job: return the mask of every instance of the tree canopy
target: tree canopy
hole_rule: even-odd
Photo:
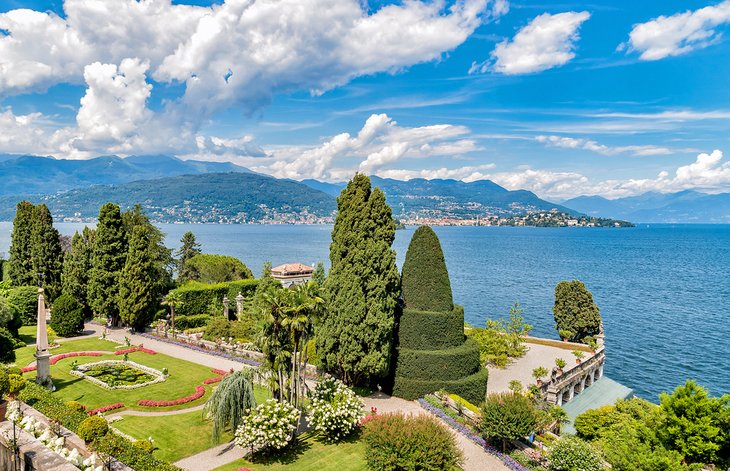
[[[152,320],[157,302],[154,286],[155,267],[151,255],[145,228],[140,225],[133,227],[129,241],[129,246],[126,260],[119,279],[119,285],[118,304],[120,317],[125,323],[136,328],[144,327]]]
[[[195,235],[190,230],[184,233],[181,239],[181,246],[175,254],[177,261],[177,265],[178,281],[181,283],[192,280],[197,279],[198,276],[194,269],[188,263],[190,259],[197,255],[201,254],[200,244],[197,241]]]
[[[11,236],[11,243],[9,251],[8,272],[10,279],[15,286],[31,285],[35,286],[37,283],[37,277],[33,270],[32,249],[32,239],[34,208],[33,204],[27,201],[22,201],[17,204],[16,213],[13,223],[13,230]]]
[[[561,336],[571,341],[587,343],[600,333],[602,323],[599,308],[594,302],[592,294],[580,280],[559,282],[555,289],[555,300],[553,311],[557,329]]]
[[[510,392],[508,393],[495,393],[489,395],[482,408],[481,430],[485,437],[492,440],[500,440],[504,451],[508,441],[526,437],[534,431],[537,425],[537,419],[534,407],[527,397],[518,393]]]
[[[94,239],[88,288],[88,299],[93,310],[99,315],[105,317],[111,317],[113,325],[118,325],[119,317],[118,307],[119,277],[126,261],[127,243],[120,207],[112,203],[107,203],[100,208],[99,216]]]
[[[405,308],[427,311],[450,311],[453,307],[452,290],[444,256],[439,240],[433,229],[428,226],[420,226],[413,234],[407,251],[402,274],[402,295]]]
[[[238,259],[230,256],[214,254],[196,254],[187,261],[187,266],[192,273],[195,273],[196,280],[205,283],[216,283],[253,278],[252,273],[245,264]]]
[[[33,272],[39,274],[48,300],[52,301],[61,294],[61,276],[63,265],[63,251],[60,244],[59,233],[53,226],[53,219],[49,210],[43,203],[34,207],[33,214],[33,223],[31,241],[31,253]]]
[[[72,238],[71,249],[65,257],[62,275],[62,290],[64,294],[68,294],[81,303],[85,318],[91,317],[92,313],[87,290],[92,264],[93,240],[94,232],[95,231],[85,226],[81,233],[76,232]]]

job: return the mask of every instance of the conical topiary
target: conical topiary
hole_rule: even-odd
[[[416,230],[411,240],[403,267],[402,286],[404,309],[398,324],[396,363],[393,386],[393,395],[412,400],[440,389],[457,394],[476,405],[484,401],[488,372],[481,365],[478,345],[464,335],[464,309],[453,304],[450,282],[442,250],[437,236],[431,228],[424,226]]]

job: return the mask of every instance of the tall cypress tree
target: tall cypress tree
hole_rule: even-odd
[[[94,231],[87,227],[85,227],[80,235],[77,231],[72,238],[71,250],[65,257],[62,275],[62,292],[71,296],[75,299],[82,305],[85,317],[91,317],[91,309],[88,298],[87,287],[92,266],[93,239]]]
[[[350,385],[385,376],[389,370],[391,347],[399,289],[399,276],[395,262],[395,253],[391,247],[395,237],[395,225],[390,207],[386,204],[384,194],[377,188],[372,191],[369,177],[357,173],[338,198],[338,212],[332,234],[330,249],[331,270],[325,284],[325,293],[328,309],[317,332],[317,349],[326,370],[336,374]]]
[[[124,267],[120,275],[118,301],[120,318],[127,324],[137,328],[145,327],[152,319],[157,300],[155,296],[155,281],[156,271],[145,227],[141,225],[133,226],[129,239],[129,246]]]
[[[42,274],[43,284],[47,298],[52,301],[61,294],[61,277],[63,266],[63,251],[60,244],[59,233],[53,226],[53,218],[45,203],[35,206],[33,213],[33,223],[31,241],[31,252],[32,264],[34,273]]]
[[[128,242],[131,238],[133,228],[138,226],[143,228],[145,232],[145,239],[148,243],[149,254],[152,259],[155,272],[154,281],[154,293],[155,297],[161,299],[164,293],[173,287],[172,272],[174,264],[171,250],[164,245],[164,235],[161,230],[152,224],[149,219],[144,213],[141,206],[137,203],[132,210],[127,211],[122,214],[123,219]]]
[[[14,286],[35,285],[37,282],[37,275],[33,272],[32,252],[31,254],[34,207],[29,201],[21,201],[16,208],[16,214],[13,223],[13,231],[11,237],[11,243],[9,251],[8,274]]]
[[[91,269],[88,286],[88,299],[93,310],[99,315],[105,317],[111,316],[113,325],[117,326],[119,322],[118,301],[118,286],[120,273],[126,261],[127,246],[123,222],[119,206],[112,203],[105,203],[100,210],[91,259]]]
[[[187,262],[193,257],[201,253],[200,245],[197,241],[193,232],[187,231],[181,239],[181,246],[175,254],[177,258],[178,281],[182,283],[196,278],[196,274],[194,268],[190,267]]]

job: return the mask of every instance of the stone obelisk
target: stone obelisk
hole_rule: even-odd
[[[46,312],[43,288],[38,288],[38,295],[37,327],[36,338],[36,351],[35,355],[37,368],[36,382],[47,387],[49,389],[54,389],[50,373],[50,368],[49,357],[50,359],[46,321]]]

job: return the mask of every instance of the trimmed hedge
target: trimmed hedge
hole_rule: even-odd
[[[50,325],[59,336],[64,337],[69,337],[81,334],[84,328],[84,317],[82,304],[69,294],[63,294],[54,301],[51,316]]]
[[[224,295],[230,299],[230,309],[235,310],[236,306],[235,299],[239,292],[247,299],[252,297],[259,282],[256,278],[222,283],[208,284],[192,281],[172,291],[167,295],[172,299],[178,300],[179,304],[175,307],[177,315],[183,315],[188,316],[204,314],[209,314],[212,308],[218,314],[222,314],[222,302]]]
[[[440,350],[411,350],[402,348],[398,350],[398,359],[396,371],[396,383],[403,378],[438,381],[442,380],[446,381],[455,380],[472,374],[481,368],[479,346],[471,339],[467,339],[462,345]]]
[[[88,443],[107,434],[109,430],[108,422],[103,417],[95,416],[91,416],[80,423],[77,429],[77,435],[83,440]]]
[[[488,378],[488,369],[482,368],[476,373],[460,379],[449,381],[443,381],[425,380],[402,377],[398,377],[394,386],[393,395],[409,400],[413,400],[443,389],[449,393],[456,394],[473,404],[477,405],[484,402],[486,395],[486,389]]]
[[[417,350],[447,348],[460,345],[465,341],[464,328],[464,311],[462,306],[454,305],[454,309],[447,312],[422,311],[411,309],[405,309],[400,318],[399,327],[400,347]]]
[[[212,318],[209,314],[202,314],[198,315],[175,315],[175,328],[178,330],[184,330],[192,328],[197,328],[206,326]]]
[[[43,387],[33,382],[28,381],[25,388],[19,394],[19,399],[26,403],[51,419],[54,419],[58,421],[69,430],[76,431],[80,423],[88,417],[86,413],[64,403]]]
[[[434,231],[428,226],[421,226],[414,232],[407,251],[402,274],[402,294],[406,308],[427,311],[451,311],[453,307],[452,293],[449,276],[440,242]]]

